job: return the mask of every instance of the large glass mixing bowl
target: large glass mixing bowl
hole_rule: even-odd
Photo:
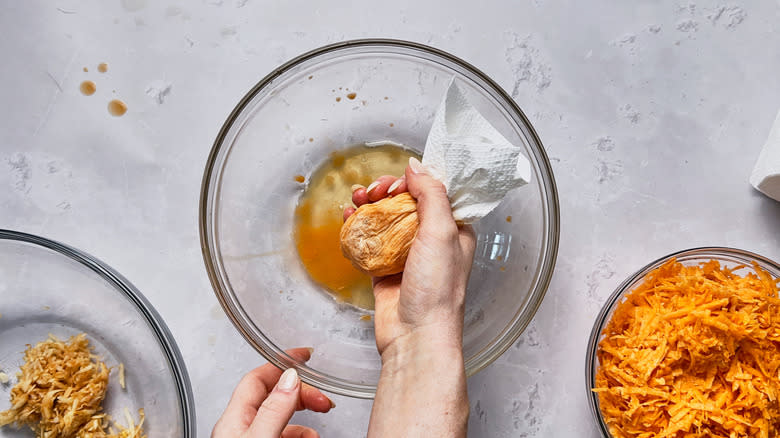
[[[500,356],[521,334],[540,305],[551,278],[558,248],[559,216],[557,193],[550,164],[538,136],[516,103],[492,80],[471,65],[443,51],[410,42],[390,40],[356,40],[326,46],[293,59],[263,78],[237,105],[219,132],[205,168],[200,205],[200,233],[205,264],[220,303],[240,333],[268,360],[281,368],[295,366],[305,381],[325,390],[354,397],[373,398],[382,362],[376,351],[372,321],[362,321],[358,309],[339,303],[309,279],[298,257],[293,238],[293,212],[304,186],[293,179],[297,175],[310,175],[334,151],[365,142],[390,140],[421,152],[436,110],[452,77],[475,107],[508,139],[522,147],[532,166],[532,182],[510,193],[497,209],[474,225],[478,241],[466,302],[464,349],[467,374],[474,374]],[[313,357],[305,364],[297,363],[283,351],[298,346],[314,347]]]
[[[23,363],[26,344],[34,345],[46,339],[51,334],[62,340],[84,332],[95,352],[111,369],[107,393],[103,404],[105,411],[114,419],[126,425],[125,410],[137,421],[137,409],[144,408],[146,416],[144,430],[149,438],[195,438],[195,413],[190,383],[182,357],[169,330],[159,315],[141,293],[121,275],[97,259],[72,247],[33,235],[0,229],[0,370],[11,377],[11,381],[0,385],[0,412],[10,408],[10,393],[17,380],[15,376]],[[0,438],[17,438],[34,436],[28,429],[0,428]],[[119,387],[118,364],[124,364],[126,387]]]

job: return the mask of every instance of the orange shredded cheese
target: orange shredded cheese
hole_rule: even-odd
[[[742,276],[734,272],[746,266],[729,269],[712,260],[699,266],[685,266],[673,259],[647,274],[642,283],[619,303],[602,334],[597,353],[599,364],[594,391],[598,393],[600,409],[613,438],[636,437],[778,437],[780,433],[780,301],[778,295],[778,280],[755,264],[753,273]]]
[[[106,395],[110,370],[93,352],[84,333],[72,337],[67,343],[51,335],[48,339],[26,349],[24,357],[25,362],[17,376],[18,382],[11,390],[11,409],[0,412],[0,427],[13,424],[18,427],[27,426],[40,438],[146,438],[141,428],[144,421],[144,411],[139,411],[139,424],[135,424],[127,414],[128,428],[114,423],[120,432],[113,431],[109,416],[103,412],[102,403]]]

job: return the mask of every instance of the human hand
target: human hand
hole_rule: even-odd
[[[373,279],[375,302],[375,332],[377,347],[382,359],[382,370],[370,419],[368,437],[392,436],[402,429],[409,436],[437,436],[466,437],[469,407],[462,350],[462,339],[465,293],[475,248],[475,237],[470,227],[459,227],[453,219],[451,208],[444,186],[430,175],[417,159],[411,159],[403,177],[382,176],[367,188],[353,187],[353,202],[357,207],[408,191],[417,201],[419,226],[402,273]],[[344,211],[344,220],[356,210],[349,208]]]
[[[368,187],[354,186],[352,200],[357,207],[408,191],[416,199],[420,226],[409,252],[404,271],[400,274],[374,278],[375,311],[375,332],[378,350],[381,355],[397,340],[418,332],[425,332],[427,341],[440,341],[459,350],[461,344],[465,293],[475,247],[475,238],[470,226],[459,227],[453,219],[451,209],[444,186],[430,175],[417,159],[411,159],[403,177],[382,176]],[[344,220],[355,212],[355,207],[344,210]]]
[[[212,432],[211,438],[318,438],[319,434],[315,430],[303,426],[287,424],[296,410],[308,409],[312,411],[325,413],[336,405],[317,389],[301,382],[294,368],[287,369],[284,373],[272,364],[266,364],[251,371],[239,382],[222,416],[216,424]],[[286,351],[292,358],[304,362],[310,358],[311,350],[303,347]]]

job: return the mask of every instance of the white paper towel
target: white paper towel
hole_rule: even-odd
[[[452,206],[454,219],[464,223],[471,223],[485,216],[497,206],[509,190],[524,185],[530,181],[531,175],[530,161],[521,153],[521,147],[512,144],[497,131],[467,100],[455,83],[454,77],[437,111],[427,139],[422,162],[445,186]]]
[[[773,199],[780,201],[780,112],[779,110],[768,138],[760,154],[750,179],[750,183],[757,189]]]

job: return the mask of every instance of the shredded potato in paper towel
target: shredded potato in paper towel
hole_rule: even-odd
[[[755,272],[742,276],[734,273],[745,266],[729,269],[712,260],[699,266],[684,266],[673,259],[647,275],[643,283],[629,294],[616,308],[602,335],[598,350],[599,365],[594,391],[598,394],[601,411],[613,437],[729,437],[778,437],[780,433],[780,301],[778,295],[778,280],[755,264]]]
[[[114,424],[119,431],[115,431],[107,414],[103,412],[102,403],[108,389],[109,369],[93,352],[84,333],[73,337],[66,343],[50,335],[49,339],[27,348],[18,378],[18,383],[11,389],[11,409],[0,413],[0,427],[12,424],[31,427],[38,438],[144,438],[142,427],[144,416],[143,409],[139,410],[140,419],[137,426],[126,411],[128,428]]]

